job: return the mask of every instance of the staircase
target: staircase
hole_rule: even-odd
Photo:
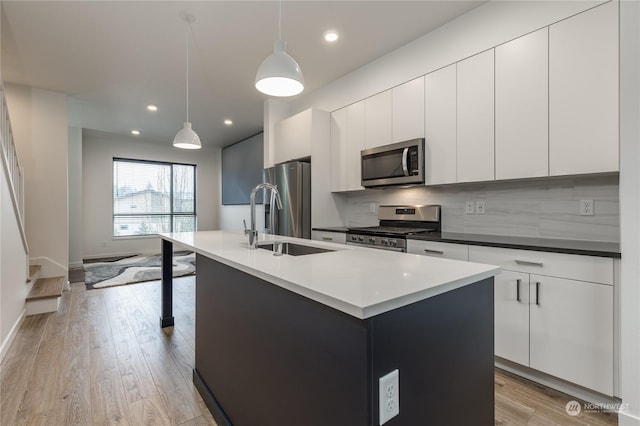
[[[36,280],[26,299],[26,315],[33,315],[57,311],[64,288],[65,282],[65,278],[61,276],[59,277],[37,278],[40,271],[40,265],[31,265],[29,268],[29,277],[28,281],[32,282]]]

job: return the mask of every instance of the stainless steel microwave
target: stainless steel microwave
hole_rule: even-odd
[[[374,187],[416,184],[424,183],[424,139],[420,138],[369,149],[361,150],[361,182],[363,187]]]

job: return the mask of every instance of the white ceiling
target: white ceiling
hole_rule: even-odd
[[[268,98],[254,89],[255,73],[262,59],[268,55],[277,36],[278,3],[274,1],[11,1],[2,0],[2,76],[5,81],[70,94],[70,125],[126,135],[134,128],[141,131],[141,138],[168,144],[186,119],[186,49],[187,25],[180,16],[184,11],[196,17],[191,30],[190,89],[190,120],[204,145],[225,146],[261,131],[263,118],[263,101]],[[282,32],[290,53],[303,69],[306,86],[302,97],[396,48],[434,29],[480,5],[483,1],[284,1],[282,5]],[[321,36],[328,29],[337,29],[341,39],[335,44],[325,43]],[[149,103],[157,104],[159,111],[151,114],[144,107]],[[235,124],[229,128],[222,123],[227,117]]]

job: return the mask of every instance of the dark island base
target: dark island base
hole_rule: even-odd
[[[360,320],[208,258],[199,255],[196,283],[196,352],[194,382],[219,425],[251,426],[326,425],[339,426],[378,425],[378,379],[395,369],[399,369],[400,399],[400,414],[386,425],[490,425],[494,424],[493,278],[488,279],[364,320]]]

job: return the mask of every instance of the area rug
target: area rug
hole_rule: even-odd
[[[83,264],[86,289],[94,289],[135,283],[140,282],[157,280],[161,280],[161,255],[139,255],[107,261],[100,261]],[[173,261],[173,277],[179,277],[194,274],[196,269],[195,266],[195,254],[191,252],[186,252],[174,252]]]

